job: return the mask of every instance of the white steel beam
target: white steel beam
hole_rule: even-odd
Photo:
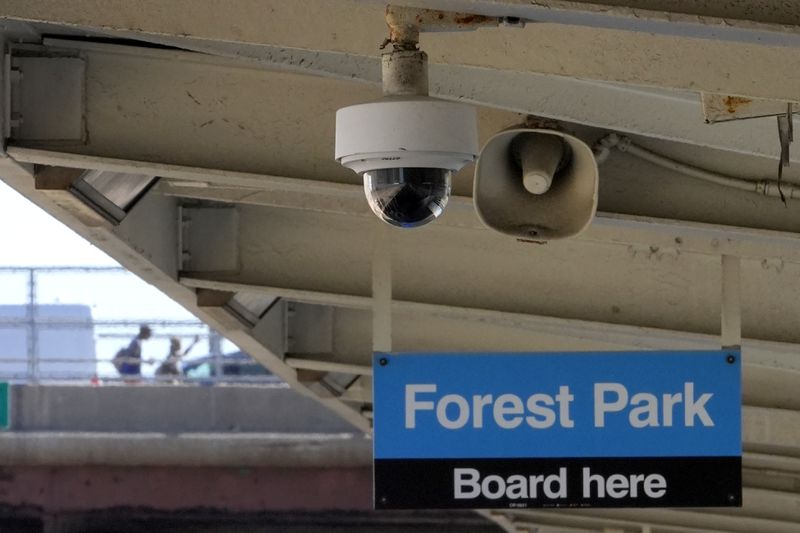
[[[799,254],[795,235],[652,220],[601,216],[582,240],[544,247],[519,244],[499,238],[479,227],[469,201],[455,199],[444,218],[420,233],[414,233],[424,246],[436,246],[439,241],[443,249],[454,248],[456,257],[464,247],[443,232],[455,231],[459,238],[471,243],[486,242],[488,248],[507,251],[524,262],[541,255],[545,263],[554,261],[552,252],[567,247],[585,247],[585,252],[591,255],[598,245],[620,259],[620,272],[632,268],[642,282],[665,291],[683,286],[688,299],[694,298],[691,277],[687,277],[681,266],[699,262],[694,253],[715,255],[724,253],[761,261],[744,267],[758,283],[750,283],[744,301],[765,308],[768,314],[776,313],[775,320],[761,321],[762,333],[754,336],[770,339],[791,340],[795,334],[780,309],[765,299],[765,295],[773,295],[775,300],[790,309],[796,300],[792,300],[793,288],[777,282],[780,277],[790,275]],[[361,233],[372,216],[365,210],[358,187],[334,184],[160,165],[139,164],[80,156],[44,155],[40,152],[11,147],[14,157],[42,162],[64,159],[73,164],[82,161],[105,167],[136,169],[141,173],[197,180],[218,180],[250,184],[261,182],[265,188],[279,196],[281,209],[242,208],[253,216],[252,223],[261,228],[265,222],[260,216],[281,215],[271,223],[279,222],[294,212],[302,219],[304,211],[321,225],[319,231],[312,231],[298,242],[310,243],[326,239],[325,235],[329,230],[323,218],[339,219]],[[313,286],[261,279],[249,279],[245,274],[239,282],[274,287],[286,291],[312,291],[349,296],[360,296],[332,285],[317,291]],[[652,318],[674,314],[680,297],[658,301],[654,306],[666,312],[648,311]],[[658,272],[675,268],[681,283],[662,284],[658,280]],[[614,308],[623,309],[617,302],[613,304],[595,319],[613,322],[625,317],[615,316]],[[706,331],[715,329],[707,319],[710,315],[697,309],[700,324],[707,322]],[[718,298],[709,292],[699,305],[708,306]],[[583,311],[591,307],[576,302],[572,313]],[[527,275],[518,280],[525,286],[536,282]],[[622,286],[617,294],[640,297]],[[269,235],[251,234],[259,239],[279,237],[274,232]],[[703,276],[718,277],[718,271],[706,270]],[[487,265],[478,269],[482,276],[493,268]],[[567,260],[572,270],[581,267],[577,262]],[[649,324],[669,328],[669,325],[654,321]],[[551,299],[541,295],[530,303]],[[594,292],[600,288],[580,281]],[[654,266],[652,272],[646,272],[639,267]],[[287,237],[297,226],[290,222]],[[610,256],[606,254],[601,263],[607,264]],[[499,309],[519,310],[526,306]],[[299,266],[297,274],[308,269]],[[555,275],[562,268],[553,266]],[[433,253],[431,261],[442,254]],[[260,191],[249,191],[255,197]],[[336,254],[324,260],[335,260]],[[688,326],[671,329],[692,329]],[[635,305],[647,305],[643,300]],[[431,240],[428,235],[439,235]],[[221,281],[238,281],[233,278]],[[577,316],[569,313],[561,316]]]
[[[611,239],[605,241],[575,240],[550,243],[544,246],[503,239],[486,230],[435,223],[412,232],[390,231],[394,260],[393,291],[395,299],[451,306],[566,317],[704,333],[719,333],[719,256],[685,253],[673,237],[673,248],[621,246]],[[370,240],[371,219],[358,216],[260,206],[239,206],[240,222],[239,248],[249,252],[240,256],[241,271],[234,275],[209,275],[184,272],[184,277],[265,287],[278,290],[275,295],[331,294],[353,297],[370,297],[370,251],[359,244]],[[753,260],[743,262],[743,331],[748,337],[795,342],[800,336],[790,317],[800,310],[799,286],[789,281],[800,272],[800,264],[786,262],[778,265]],[[442,218],[457,217],[457,209],[451,209]],[[712,240],[709,250],[722,245]],[[727,247],[736,243],[726,240]]]
[[[12,139],[10,149],[21,162],[25,152],[15,150],[45,150],[26,153],[32,163],[84,168],[114,166],[113,158],[139,162],[140,167],[164,165],[179,165],[220,169],[215,178],[229,185],[248,183],[258,188],[259,176],[291,176],[324,182],[356,183],[359,178],[332,159],[334,115],[336,108],[377,97],[377,88],[344,81],[225,65],[222,59],[182,52],[91,44],[70,50],[87,55],[86,107],[87,143],[66,144],[21,138]],[[603,167],[601,202],[611,202],[615,211],[640,214],[673,213],[675,217],[721,224],[790,230],[800,225],[800,210],[783,208],[777,200],[709,185],[617,155]],[[718,153],[703,153],[698,164],[713,167],[723,161],[737,163],[734,169],[748,168],[743,177],[761,177],[775,171],[773,162],[738,155],[720,158]],[[483,108],[479,112],[482,139],[521,119],[517,113]],[[469,195],[472,167],[468,166],[453,179],[456,194]],[[751,151],[766,150],[774,136],[762,134],[756,136],[763,145]],[[674,246],[676,235],[667,235],[655,246]],[[260,197],[258,190],[240,194],[239,201]],[[311,182],[296,182],[297,190],[312,190]],[[737,146],[746,146],[745,137],[731,138]],[[727,238],[715,237],[721,249],[727,247]],[[682,152],[670,155],[682,159],[691,156]],[[241,172],[256,174],[243,180]],[[215,194],[232,194],[216,189]],[[153,100],[154,91],[162,96]]]
[[[741,347],[741,259],[723,254],[721,264],[722,269],[721,276],[722,280],[721,293],[721,344],[723,348],[736,348]]]
[[[743,443],[744,450],[749,452],[762,453],[791,457],[798,457],[800,453],[800,411],[785,409],[775,409],[745,406],[742,413]],[[800,514],[794,518],[800,522]]]
[[[392,352],[392,314],[391,310],[392,302],[392,250],[389,229],[385,224],[375,221],[372,239],[372,313],[373,317],[372,332],[372,342],[373,352]]]
[[[774,158],[780,155],[780,146],[775,140],[776,125],[773,117],[708,125],[701,119],[704,113],[699,93],[689,91],[667,91],[538,73],[443,64],[431,64],[429,68],[430,94],[434,96],[611,130],[739,153]],[[160,44],[223,57],[268,69],[304,73],[368,83],[380,85],[380,62],[377,52],[370,55],[343,54],[336,52],[294,50],[273,46],[154,36],[149,39]],[[791,153],[792,161],[800,161],[800,153]],[[736,98],[742,107],[748,102],[747,98]]]
[[[755,9],[750,2],[740,0],[726,3],[724,8],[712,2],[694,2],[690,3],[671,1],[628,0],[623,2],[582,0],[540,0],[533,2],[526,0],[403,0],[403,4],[420,8],[473,13],[498,17],[513,17],[537,23],[550,23],[639,32],[661,35],[760,45],[794,47],[800,46],[800,18],[796,9],[776,0],[760,0]],[[370,0],[377,3],[381,0]]]
[[[774,20],[759,21],[756,9],[739,19],[713,18],[719,11],[685,13],[656,10],[642,11],[571,2],[481,2],[444,0],[424,7],[440,7],[545,20],[522,29],[514,28],[483,30],[476,34],[423,34],[423,44],[433,63],[458,64],[502,70],[526,71],[588,79],[783,100],[797,100],[800,72],[794,48],[798,40],[797,19],[782,24]],[[7,0],[0,10],[0,18],[55,24],[85,30],[136,36],[146,41],[148,36],[184,36],[207,40],[264,44],[287,48],[370,55],[385,36],[384,3],[351,0],[307,0],[295,2],[242,0],[220,11],[212,0],[161,2],[150,0],[133,5],[123,0],[105,2],[100,6],[88,0],[70,2],[68,6],[57,0]]]
[[[8,150],[17,166],[37,164],[144,174],[172,178],[172,182],[159,185],[164,194],[182,197],[342,214],[371,217],[360,187],[346,184],[150,162],[137,161],[12,146]],[[640,247],[667,254],[694,253],[713,255],[729,255],[756,260],[769,259],[790,262],[800,262],[800,237],[792,233],[652,218],[599,213],[591,227],[578,240]],[[471,198],[452,197],[449,205],[448,216],[436,223],[458,227],[483,230],[472,209]]]
[[[210,168],[270,175],[299,176],[323,181],[354,182],[358,177],[332,159],[336,109],[374,99],[380,96],[379,88],[340,80],[266,71],[230,64],[229,60],[180,51],[90,43],[70,43],[63,47],[22,47],[19,53],[61,53],[82,54],[86,59],[85,105],[87,138],[84,143],[26,138],[22,133],[12,136],[10,145],[52,149],[61,153]],[[479,133],[484,138],[520,120],[518,113],[485,108],[479,111]],[[43,102],[59,93],[59,86],[38,87]],[[47,124],[31,124],[30,128],[47,129]],[[22,118],[27,124],[37,119],[36,115]]]
[[[664,253],[697,253],[713,255],[728,255],[751,259],[778,258],[794,262],[800,261],[800,236],[791,233],[654,218],[630,216],[599,212],[587,232],[575,238],[580,241],[649,247],[660,250]],[[315,182],[270,176],[234,179],[231,173],[217,173],[207,170],[205,179],[201,169],[180,171],[160,167],[164,175],[177,177],[176,181],[160,183],[159,189],[163,194],[188,198],[305,210],[368,217],[372,217],[360,186]],[[454,196],[448,203],[448,215],[436,223],[458,228],[480,230],[484,228],[475,215],[470,198]],[[74,161],[72,157],[13,148],[14,156],[21,160],[40,160],[64,163]],[[195,183],[179,176],[189,177],[202,182]],[[115,167],[128,168],[120,162]],[[105,163],[85,162],[99,166]]]
[[[364,376],[372,375],[372,367],[364,365],[355,365],[330,361],[324,361],[315,359],[296,357],[288,357],[283,361],[292,368],[299,369],[313,370],[325,372],[330,372],[343,373]]]

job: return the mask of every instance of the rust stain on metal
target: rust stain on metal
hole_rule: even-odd
[[[732,96],[728,96],[724,98],[723,102],[726,107],[727,112],[731,114],[735,114],[741,107],[744,107],[752,103],[752,99],[747,98],[743,97]]]
[[[499,24],[499,18],[475,14],[427,9],[420,9],[389,4],[386,8],[386,21],[390,31],[389,39],[391,43],[404,45],[409,47],[418,43],[419,33],[427,31],[466,31],[485,26],[494,26]]]
[[[466,15],[462,14],[457,14],[454,18],[454,22],[461,25],[482,24],[496,21],[493,18],[481,15],[477,15],[469,14]]]

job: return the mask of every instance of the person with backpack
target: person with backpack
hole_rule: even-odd
[[[177,337],[170,337],[170,350],[168,355],[155,372],[156,376],[178,376],[182,373],[179,366],[182,358],[188,354],[191,350],[199,341],[199,336],[195,336],[193,341],[185,350],[181,351],[181,340]]]
[[[150,327],[144,323],[140,328],[138,335],[133,339],[128,346],[119,350],[112,361],[120,376],[127,380],[141,377],[141,359],[142,355],[141,346],[141,342],[150,338],[152,334]]]

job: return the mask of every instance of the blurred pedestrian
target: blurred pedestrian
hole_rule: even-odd
[[[169,353],[165,359],[161,364],[156,371],[156,376],[178,376],[182,374],[180,366],[181,359],[188,354],[191,350],[199,341],[199,336],[195,336],[192,343],[181,353],[181,340],[177,337],[170,337],[170,349]]]
[[[142,354],[141,345],[142,341],[148,340],[152,335],[152,331],[148,325],[142,324],[138,334],[127,346],[120,349],[115,356],[112,361],[121,376],[125,379],[137,379],[141,377],[141,364]]]

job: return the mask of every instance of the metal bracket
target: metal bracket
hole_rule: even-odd
[[[179,222],[179,254],[178,263],[180,271],[205,272],[237,272],[239,268],[239,252],[238,243],[239,223],[238,210],[234,207],[198,207],[180,206],[178,210]]]
[[[284,359],[287,351],[290,321],[288,317],[287,301],[279,300],[272,306],[266,312],[253,327],[251,331],[251,335],[275,355],[279,358]]]
[[[739,349],[741,345],[741,261],[739,257],[727,255],[723,255],[721,261],[721,279],[722,283],[721,292],[721,345],[723,349]]]
[[[18,141],[31,141],[39,143],[71,144],[87,142],[85,115],[85,89],[86,61],[80,57],[38,55],[26,49],[24,54],[14,50],[5,56],[4,65],[5,91],[5,124],[4,137]]]
[[[777,116],[786,114],[787,106],[794,112],[800,111],[800,105],[785,101],[744,97],[712,93],[700,93],[705,121],[710,124],[732,121]]]
[[[392,267],[390,234],[388,228],[382,223],[375,227],[373,238],[372,274],[373,338],[373,352],[390,352],[392,348]]]
[[[308,355],[331,354],[334,348],[333,343],[334,311],[333,307],[291,302],[289,306],[288,313],[289,317],[288,326],[288,347],[287,351],[293,354]]]

